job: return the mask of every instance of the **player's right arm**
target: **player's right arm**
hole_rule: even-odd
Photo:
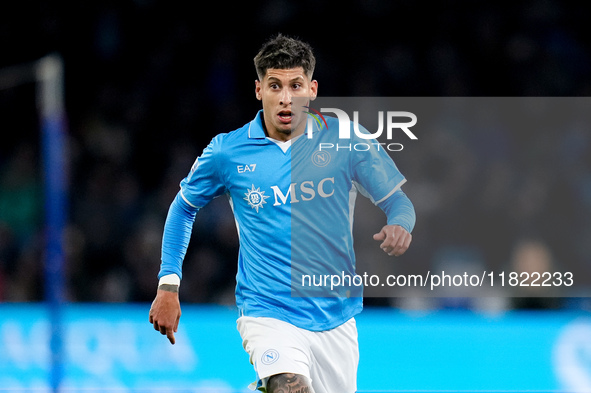
[[[219,175],[219,169],[216,152],[219,151],[219,143],[221,136],[217,136],[205,149],[202,154],[194,163],[189,174],[181,183],[181,187],[170,207],[165,224],[162,245],[162,260],[159,275],[158,273],[159,283],[157,293],[149,313],[149,320],[156,330],[167,337],[171,343],[175,343],[174,333],[177,331],[181,313],[179,298],[179,289],[182,276],[182,265],[189,243],[196,213],[211,200],[225,192],[225,187]]]
[[[168,338],[171,344],[175,344],[174,334],[178,329],[181,312],[178,294],[182,275],[182,264],[190,239],[194,220],[198,210],[183,200],[181,192],[179,192],[170,207],[165,225],[162,246],[162,262],[159,277],[159,283],[156,296],[149,313],[149,320],[156,330]]]
[[[155,330],[159,331],[162,335],[166,335],[172,345],[176,343],[174,333],[177,332],[181,314],[180,304],[178,296],[178,285],[162,284],[158,288],[156,297],[151,307],[149,315],[149,320],[153,325]]]

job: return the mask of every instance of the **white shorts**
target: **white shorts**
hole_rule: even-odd
[[[266,386],[267,381],[270,376],[282,373],[293,373],[303,375],[310,379],[315,393],[354,393],[356,389],[356,380],[359,358],[357,329],[354,318],[336,328],[327,331],[317,332],[305,330],[283,321],[272,318],[242,316],[237,321],[237,327],[243,341],[243,347],[249,355],[257,376],[257,381],[249,386],[253,389]]]

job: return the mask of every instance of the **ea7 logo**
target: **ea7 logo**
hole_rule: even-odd
[[[375,139],[382,135],[384,128],[384,116],[386,119],[386,131],[387,139],[391,141],[394,129],[401,129],[409,138],[414,140],[418,139],[414,133],[408,129],[417,123],[417,116],[411,112],[401,111],[387,111],[385,117],[383,111],[378,111],[378,130],[373,133],[365,133],[360,130],[359,121],[359,111],[353,111],[353,128],[356,135],[362,139]],[[351,121],[348,114],[343,110],[336,108],[321,108],[320,112],[331,112],[337,115],[339,127],[339,139],[351,139]],[[313,127],[312,128],[313,119],[309,117],[307,128],[307,137],[311,140]],[[398,119],[410,119],[404,122],[394,121]]]
[[[248,164],[246,165],[238,165],[237,168],[237,172],[240,173],[250,172],[254,172],[256,167],[256,164]]]

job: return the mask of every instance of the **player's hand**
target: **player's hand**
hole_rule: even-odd
[[[385,225],[379,233],[373,235],[373,239],[377,241],[382,241],[380,248],[389,255],[399,256],[405,253],[409,247],[412,240],[412,235],[399,225]]]
[[[152,304],[149,314],[149,320],[151,324],[153,324],[155,330],[160,331],[161,335],[166,335],[171,344],[175,344],[175,338],[174,333],[178,331],[178,326],[181,314],[180,302],[179,301],[178,292],[174,292],[158,289],[156,297]]]

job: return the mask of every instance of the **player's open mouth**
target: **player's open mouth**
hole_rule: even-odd
[[[290,111],[282,111],[278,113],[278,117],[281,122],[285,124],[290,123],[291,123],[292,117],[293,117],[293,113]]]

